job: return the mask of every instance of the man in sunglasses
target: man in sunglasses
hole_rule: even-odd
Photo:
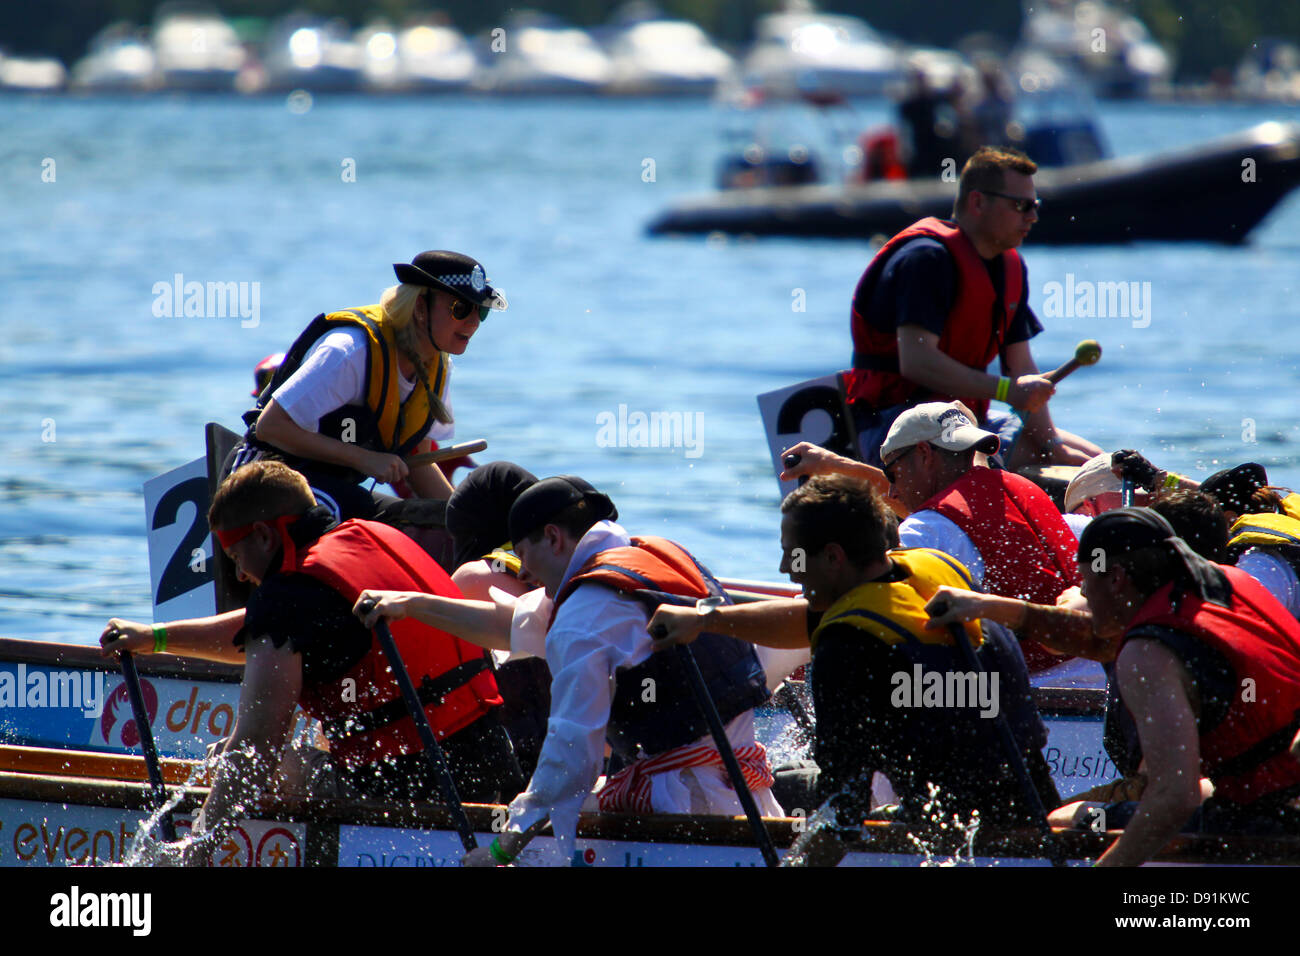
[[[432,440],[447,441],[452,435],[452,417],[447,397],[452,355],[461,355],[491,309],[505,310],[506,298],[489,284],[482,265],[468,256],[450,251],[427,251],[393,267],[400,284],[384,290],[377,304],[319,315],[297,339],[245,418],[250,429],[227,463],[227,472],[262,458],[281,459],[306,476],[318,501],[331,509],[338,521],[354,517],[420,525],[437,521],[420,519],[428,499],[448,499],[453,487],[437,465],[407,466],[406,457],[428,450]],[[405,482],[416,497],[408,502],[368,491],[359,484],[367,478],[389,483]]]
[[[902,548],[928,547],[950,554],[968,569],[976,587],[993,594],[1051,605],[1064,590],[1081,583],[1076,563],[1077,539],[1047,494],[1025,478],[1007,471],[975,464],[975,453],[996,454],[999,436],[977,427],[956,404],[924,403],[899,414],[880,450],[890,497],[902,503],[909,513],[897,528]],[[1068,660],[1031,641],[1021,645],[1031,674]]]
[[[1039,373],[1028,343],[1043,328],[1029,306],[1028,271],[1016,250],[1039,217],[1033,179],[1038,166],[1016,149],[981,147],[963,167],[952,221],[924,218],[890,239],[874,257],[859,282],[852,302],[853,368],[846,375],[847,396],[859,433],[859,446],[869,464],[880,465],[876,452],[896,416],[919,402],[959,400],[975,411],[980,424],[1002,433],[1005,447],[1016,447],[1010,468],[1036,460],[1078,465],[1101,451],[1089,442],[1054,427],[1047,405],[1055,386]],[[994,398],[1023,414],[1023,435],[1017,441],[1020,417],[988,408]],[[984,371],[998,357],[1000,375]]]

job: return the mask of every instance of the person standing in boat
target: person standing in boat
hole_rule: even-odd
[[[435,799],[436,783],[388,662],[373,635],[352,613],[354,602],[366,586],[460,596],[445,572],[410,538],[386,524],[358,519],[336,524],[327,509],[317,505],[303,476],[278,461],[258,461],[234,472],[218,489],[208,514],[209,524],[241,577],[256,586],[246,609],[212,617],[152,626],[112,619],[101,636],[102,652],[165,652],[245,664],[237,720],[223,751],[225,758],[194,828],[199,848],[186,862],[201,864],[237,811],[264,790],[278,764],[297,704],[322,723],[342,792],[349,797],[389,800]],[[473,802],[494,802],[515,795],[525,782],[499,717],[502,701],[488,660],[481,649],[413,619],[394,623],[393,637],[422,699],[429,722],[440,741],[461,798]]]
[[[703,616],[692,609],[662,606],[648,625],[652,633],[662,627],[656,650],[691,641],[704,630],[774,647],[812,646],[811,682],[816,714],[815,758],[820,770],[817,790],[830,819],[810,830],[788,856],[812,865],[833,865],[844,855],[839,836],[855,836],[871,810],[872,776],[883,772],[901,800],[891,817],[924,828],[927,837],[965,837],[951,826],[954,814],[965,824],[976,810],[985,825],[1014,826],[1032,823],[1035,816],[999,742],[994,718],[1006,715],[1043,805],[1059,802],[1041,751],[1047,734],[1031,699],[1025,663],[1010,633],[996,625],[966,624],[962,637],[977,646],[984,670],[999,677],[980,706],[973,699],[936,701],[921,707],[899,689],[920,669],[948,675],[969,674],[950,631],[927,629],[924,605],[940,586],[971,587],[970,575],[957,561],[932,549],[886,550],[891,519],[884,502],[869,484],[843,475],[816,476],[788,495],[781,506],[782,571],[803,588],[805,597],[715,608]]]
[[[630,538],[618,524],[613,502],[579,477],[561,476],[541,480],[520,495],[509,512],[509,533],[525,573],[543,586],[555,605],[546,636],[546,655],[553,677],[548,727],[538,764],[526,790],[511,803],[509,819],[497,840],[468,854],[465,865],[488,866],[510,863],[549,819],[565,860],[571,856],[578,816],[600,774],[606,740],[625,766],[610,777],[595,799],[601,811],[740,815],[742,809],[677,659],[653,654],[646,624],[650,608],[666,601],[695,605],[697,600],[723,594],[717,582],[680,546],[660,538]],[[764,815],[782,815],[770,789],[774,780],[764,747],[755,740],[753,708],[769,698],[764,672],[751,646],[720,636],[711,636],[696,657],[757,805]]]
[[[866,462],[879,466],[878,449],[894,419],[907,407],[926,401],[959,399],[974,411],[980,423],[1000,433],[1014,453],[1008,467],[1045,459],[1060,464],[1080,464],[1102,451],[1092,443],[1055,427],[1047,407],[1055,386],[1039,372],[1028,342],[1043,329],[1029,305],[1027,269],[1017,251],[1037,220],[1039,205],[1032,178],[1038,167],[1020,151],[983,146],[963,166],[952,222],[931,218],[921,220],[891,238],[874,257],[856,286],[852,303],[853,368],[846,373],[846,396],[859,433],[859,446]],[[1007,403],[1022,415],[989,410],[993,399]],[[1001,362],[1000,376],[984,371],[995,357]]]
[[[506,310],[506,298],[490,285],[480,262],[458,252],[428,251],[393,267],[400,284],[385,290],[378,304],[318,315],[292,345],[253,409],[244,415],[249,431],[227,461],[228,472],[265,457],[284,461],[305,475],[317,499],[340,520],[352,517],[421,524],[421,499],[448,499],[453,487],[437,465],[407,466],[406,457],[428,449],[430,433],[440,440],[451,437],[452,416],[447,398],[453,356],[462,354],[490,310]],[[419,498],[404,500],[367,491],[360,484],[367,478],[389,483],[405,481]]]

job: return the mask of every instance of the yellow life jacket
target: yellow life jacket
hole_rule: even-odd
[[[927,629],[924,623],[930,618],[923,609],[941,586],[975,590],[969,573],[954,557],[933,549],[916,548],[889,552],[888,557],[907,572],[907,579],[900,581],[875,581],[859,585],[840,597],[824,614],[809,639],[814,651],[821,631],[835,624],[849,624],[889,645],[917,642],[933,645],[952,645],[949,628]],[[978,621],[962,625],[973,646],[979,647],[983,639]]]
[[[400,376],[397,360],[399,352],[393,327],[380,306],[372,305],[325,315],[325,322],[344,323],[359,327],[366,333],[369,359],[365,386],[366,406],[375,417],[379,436],[387,449],[412,447],[427,434],[434,421],[445,419],[445,408],[439,399],[445,388],[448,366],[448,356],[440,351],[428,376],[429,390],[424,389],[419,381],[404,402],[400,398]]]
[[[482,556],[482,560],[488,561],[492,566],[494,570],[505,570],[518,578],[522,568],[521,559],[511,550],[512,544],[508,542],[501,547],[497,548]]]
[[[392,324],[379,304],[318,315],[291,345],[270,383],[262,390],[256,407],[244,415],[251,439],[256,440],[254,424],[276,389],[298,370],[316,342],[324,335],[341,328],[358,328],[365,334],[367,357],[363,404],[345,406],[320,417],[319,433],[372,450],[406,457],[426,435],[435,421],[451,421],[440,396],[445,392],[450,358],[440,351],[428,372],[428,389],[419,380],[404,402],[400,396],[399,350]],[[351,472],[360,481],[360,472]]]
[[[1281,502],[1284,514],[1296,520],[1300,521],[1300,494],[1293,492],[1285,496]]]
[[[1288,513],[1263,513],[1243,515],[1230,528],[1228,545],[1230,549],[1243,549],[1247,547],[1300,547],[1300,518]],[[1300,495],[1293,494],[1284,499],[1284,505],[1293,499],[1300,500]]]

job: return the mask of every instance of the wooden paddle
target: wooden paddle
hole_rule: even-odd
[[[400,655],[386,620],[380,616],[374,627],[375,635],[387,659],[424,747],[424,752],[435,775],[444,803],[451,812],[455,826],[466,852],[476,849],[477,843],[473,828],[466,814],[442,749],[436,739],[408,671]],[[376,603],[368,599],[358,608],[362,616],[370,615]]]
[[[157,808],[164,806],[168,799],[148,713],[144,703],[138,675],[132,655],[126,651],[119,651],[119,658],[145,761]],[[164,812],[159,822],[159,828],[165,840],[170,843],[177,842],[177,837],[171,812]]]
[[[707,722],[716,747],[732,782],[733,788],[744,811],[766,865],[770,867],[779,867],[779,858],[726,734],[724,725],[691,649],[688,645],[678,644],[675,649],[686,675],[697,704]],[[656,638],[667,637],[667,628],[657,624],[651,633]],[[703,608],[708,606],[707,602],[722,602],[723,598],[706,598],[697,603],[697,607]]]
[[[474,454],[486,450],[488,445],[486,440],[471,440],[436,449],[430,452],[408,456],[405,460],[409,467],[423,466]]]
[[[1102,352],[1100,344],[1095,340],[1083,340],[1077,344],[1074,357],[1059,367],[1045,374],[1045,378],[1056,384],[1080,367],[1094,365],[1100,360]]]

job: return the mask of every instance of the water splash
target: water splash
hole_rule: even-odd
[[[953,867],[962,865],[975,866],[974,843],[981,823],[979,811],[974,809],[969,820],[963,821],[959,814],[946,815],[942,806],[940,789],[932,783],[927,783],[928,799],[923,805],[925,835],[919,835],[909,830],[905,836],[923,856],[921,867]],[[943,846],[952,846],[955,842],[957,846],[949,853],[944,853]]]

